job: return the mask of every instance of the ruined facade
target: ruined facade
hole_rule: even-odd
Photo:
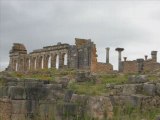
[[[81,70],[87,70],[93,72],[111,72],[113,71],[113,67],[109,62],[107,63],[101,63],[97,62],[96,45],[89,39],[83,39],[75,38],[75,45],[72,45],[59,43],[56,45],[44,47],[41,49],[34,50],[34,51],[28,54],[27,55],[27,50],[23,44],[18,43],[14,43],[12,48],[10,51],[10,60],[9,65],[7,69],[11,71],[18,71],[23,72],[31,70],[37,70],[47,68],[55,68],[60,69],[71,68]]]
[[[158,69],[159,67],[160,69],[160,63],[157,62],[157,51],[151,51],[151,57],[149,60],[148,57],[147,55],[145,55],[145,59],[141,58],[131,61],[127,60],[127,57],[124,57],[124,61],[121,60],[121,52],[125,49],[121,48],[116,48],[116,51],[118,51],[119,57],[119,71],[125,73],[140,73],[147,72]]]
[[[57,45],[43,47],[42,49],[33,50],[31,53],[27,53],[27,50],[23,44],[18,43],[14,43],[12,48],[10,51],[10,61],[7,70],[23,72],[31,70],[35,70],[51,68],[63,69],[67,68],[71,68],[79,70],[86,70],[95,73],[112,73],[113,71],[113,67],[109,60],[109,52],[110,48],[106,48],[106,61],[107,62],[103,63],[97,61],[96,46],[90,39],[83,39],[75,38],[75,45],[63,44],[59,42]],[[155,69],[160,68],[160,63],[157,62],[157,51],[152,51],[151,53],[151,57],[149,60],[146,55],[144,59],[140,58],[132,61],[128,61],[126,56],[125,58],[124,56],[124,61],[122,61],[122,55],[121,55],[124,50],[124,48],[118,48],[114,49],[118,52],[118,71],[124,73],[139,73],[151,71]]]

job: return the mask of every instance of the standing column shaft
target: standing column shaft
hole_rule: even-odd
[[[121,51],[118,51],[118,66],[120,72],[121,66]]]
[[[152,59],[154,62],[157,62],[157,51],[152,51],[151,53]]]
[[[106,64],[109,64],[109,52],[110,48],[108,48],[110,47],[106,48]]]
[[[121,52],[125,49],[123,48],[117,48],[114,50],[118,51],[118,68],[119,72],[122,71],[121,56]]]

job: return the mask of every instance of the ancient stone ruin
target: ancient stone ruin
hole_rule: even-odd
[[[70,68],[82,70],[87,70],[93,72],[98,72],[102,71],[107,72],[111,72],[113,71],[113,67],[109,62],[108,60],[108,63],[101,63],[97,62],[96,45],[89,39],[81,39],[75,38],[75,44],[77,45],[72,45],[59,43],[56,45],[51,46],[43,47],[43,49],[34,50],[34,51],[28,54],[27,55],[27,51],[24,45],[19,43],[14,43],[12,48],[10,52],[10,60],[8,70],[13,71],[18,71],[22,72],[24,71],[41,69],[46,68],[57,68],[59,69]]]
[[[27,54],[27,51],[24,45],[19,43],[14,43],[12,48],[10,51],[10,61],[7,70],[11,71],[15,71],[22,72],[32,70],[37,70],[47,68],[55,68],[60,69],[71,68],[79,70],[84,70],[89,71],[95,73],[112,73],[113,71],[113,66],[109,61],[109,52],[110,48],[106,48],[106,63],[102,63],[97,61],[96,46],[90,39],[83,39],[75,38],[75,45],[63,44],[59,42],[57,45],[43,47],[42,49],[33,50],[33,52]],[[152,51],[151,54],[152,58],[148,60],[146,55],[145,59],[141,58],[136,60],[130,61],[127,60],[127,57],[124,57],[124,61],[121,60],[122,56],[122,52],[125,48],[117,48],[114,50],[118,51],[119,56],[118,59],[118,70],[119,72],[128,73],[139,73],[149,71],[151,71],[155,69],[160,68],[160,63],[157,62],[157,51]]]
[[[119,71],[125,73],[138,73],[149,72],[160,68],[160,63],[157,62],[157,51],[151,51],[151,57],[149,60],[147,55],[145,55],[145,59],[141,58],[139,58],[135,60],[131,61],[127,60],[127,57],[124,57],[124,61],[121,61],[121,52],[125,49],[121,48],[117,48],[116,50],[118,51],[119,55]]]

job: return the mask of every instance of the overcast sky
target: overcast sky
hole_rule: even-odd
[[[97,47],[98,61],[105,62],[105,48],[110,46],[110,62],[113,64],[115,69],[117,69],[118,58],[118,54],[115,50],[116,47],[122,47],[126,50],[123,53],[123,57],[126,56],[129,60],[133,60],[139,58],[144,58],[144,55],[148,55],[150,58],[150,53],[153,49],[159,51],[158,56],[158,61],[160,61],[160,1],[152,0],[154,1],[148,0],[97,0],[90,1],[80,0],[68,0],[64,1],[60,0],[55,1],[49,0],[16,0],[0,0],[0,70],[4,69],[8,65],[9,61],[9,51],[13,43],[17,42],[24,43],[28,51],[31,52],[32,50],[41,48],[45,46],[57,44],[57,42],[67,43],[71,44],[75,44],[74,38],[81,38],[92,39]]]

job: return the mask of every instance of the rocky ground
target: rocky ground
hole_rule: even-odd
[[[92,75],[88,72],[78,72],[67,70],[69,71],[50,71],[36,72],[27,74],[17,73],[12,73],[2,72],[0,75],[0,120],[160,120],[160,74],[159,70],[154,71],[151,73],[140,75],[125,75],[121,74],[103,75]]]

